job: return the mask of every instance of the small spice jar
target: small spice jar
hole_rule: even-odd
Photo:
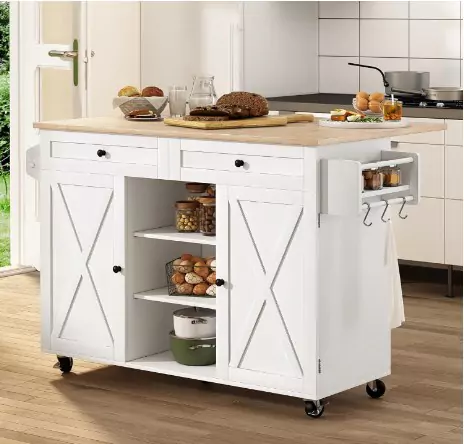
[[[194,232],[198,231],[199,225],[199,218],[198,214],[199,202],[195,201],[177,201],[175,205],[176,208],[175,225],[178,232]]]
[[[200,201],[200,231],[203,235],[208,236],[216,236],[216,198],[201,198]]]
[[[187,183],[186,186],[186,190],[188,191],[187,200],[192,201],[199,201],[200,198],[204,197],[204,193],[206,192],[208,185],[209,184],[199,183]]]
[[[372,170],[367,170],[363,171],[364,181],[364,189],[367,190],[377,190],[382,189],[383,183],[383,176],[382,172],[377,169],[370,169]]]
[[[393,165],[393,166],[386,167],[382,169],[383,176],[383,186],[388,187],[395,187],[401,185],[401,169],[397,166]]]

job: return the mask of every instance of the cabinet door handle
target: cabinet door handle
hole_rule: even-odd
[[[101,149],[97,150],[97,155],[98,157],[102,157],[106,156],[107,152],[104,150]]]
[[[222,279],[216,279],[216,285],[219,286],[223,286],[225,283],[226,282]]]
[[[120,266],[115,266],[117,265],[113,266],[113,271],[114,273],[118,273],[122,271],[122,267]]]
[[[235,166],[238,168],[244,166],[245,162],[243,161],[244,160],[239,159],[235,160]]]

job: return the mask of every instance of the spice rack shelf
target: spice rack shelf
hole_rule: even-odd
[[[216,309],[216,298],[201,297],[189,296],[173,296],[169,295],[167,287],[151,290],[134,294],[134,299],[139,299],[181,305],[199,307],[203,308]]]
[[[387,195],[391,194],[396,193],[407,191],[410,189],[410,185],[400,185],[402,186],[392,187],[385,187],[379,190],[365,191],[362,194],[362,198],[365,199],[377,196]]]
[[[216,236],[206,236],[200,233],[179,233],[173,225],[168,227],[164,227],[153,229],[141,231],[137,231],[132,234],[136,237],[155,239],[168,240],[180,242],[185,242],[206,245],[216,245]]]
[[[418,174],[419,168],[419,157],[417,153],[380,151],[380,159],[366,162],[342,159],[321,159],[321,213],[342,216],[353,216],[361,214],[364,202],[369,199],[370,205],[385,195],[389,195],[391,199],[407,197],[412,197],[407,204],[418,205],[420,195]],[[399,166],[401,173],[401,185],[396,187],[384,187],[379,190],[363,190],[363,182],[362,170],[376,169],[394,165]]]

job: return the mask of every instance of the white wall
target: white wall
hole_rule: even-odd
[[[429,71],[431,75],[431,86],[461,86],[462,62],[463,46],[461,42],[463,5],[458,1],[323,1],[319,1],[319,91],[325,93],[354,93],[359,90],[365,90],[371,92],[384,89],[381,77],[376,71],[348,66],[347,62],[352,62],[377,66],[383,70],[396,70]]]

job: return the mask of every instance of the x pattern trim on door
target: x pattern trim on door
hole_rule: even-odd
[[[95,232],[91,237],[90,241],[86,246],[80,238],[62,188],[61,184],[57,184],[53,187],[61,198],[64,206],[78,246],[81,253],[80,262],[80,266],[76,273],[73,277],[74,281],[70,286],[70,292],[66,295],[59,295],[62,300],[62,304],[58,309],[57,324],[55,327],[59,333],[56,337],[61,338],[68,319],[74,305],[79,289],[84,278],[87,278],[90,282],[103,317],[107,329],[112,342],[114,345],[114,340],[103,305],[99,296],[97,288],[89,267],[89,262],[98,240],[100,233],[113,199],[113,193],[110,194],[100,221]]]
[[[294,206],[294,207],[287,206],[287,210],[292,212],[293,223],[282,224],[279,228],[279,235],[275,240],[275,246],[273,254],[269,259],[268,267],[266,268],[254,238],[253,234],[242,206],[238,199],[231,199],[230,202],[233,211],[241,215],[240,222],[245,227],[256,254],[257,261],[253,261],[253,268],[252,272],[255,279],[260,281],[257,287],[261,289],[260,293],[254,296],[252,305],[244,326],[242,335],[239,340],[238,345],[232,352],[230,363],[231,367],[240,368],[245,357],[254,332],[257,327],[262,314],[265,308],[266,304],[273,304],[277,310],[282,325],[285,331],[292,353],[297,372],[303,377],[303,370],[292,338],[273,289],[273,287],[292,241],[295,234],[299,226],[303,212],[303,208]],[[285,338],[279,338],[282,342]]]

